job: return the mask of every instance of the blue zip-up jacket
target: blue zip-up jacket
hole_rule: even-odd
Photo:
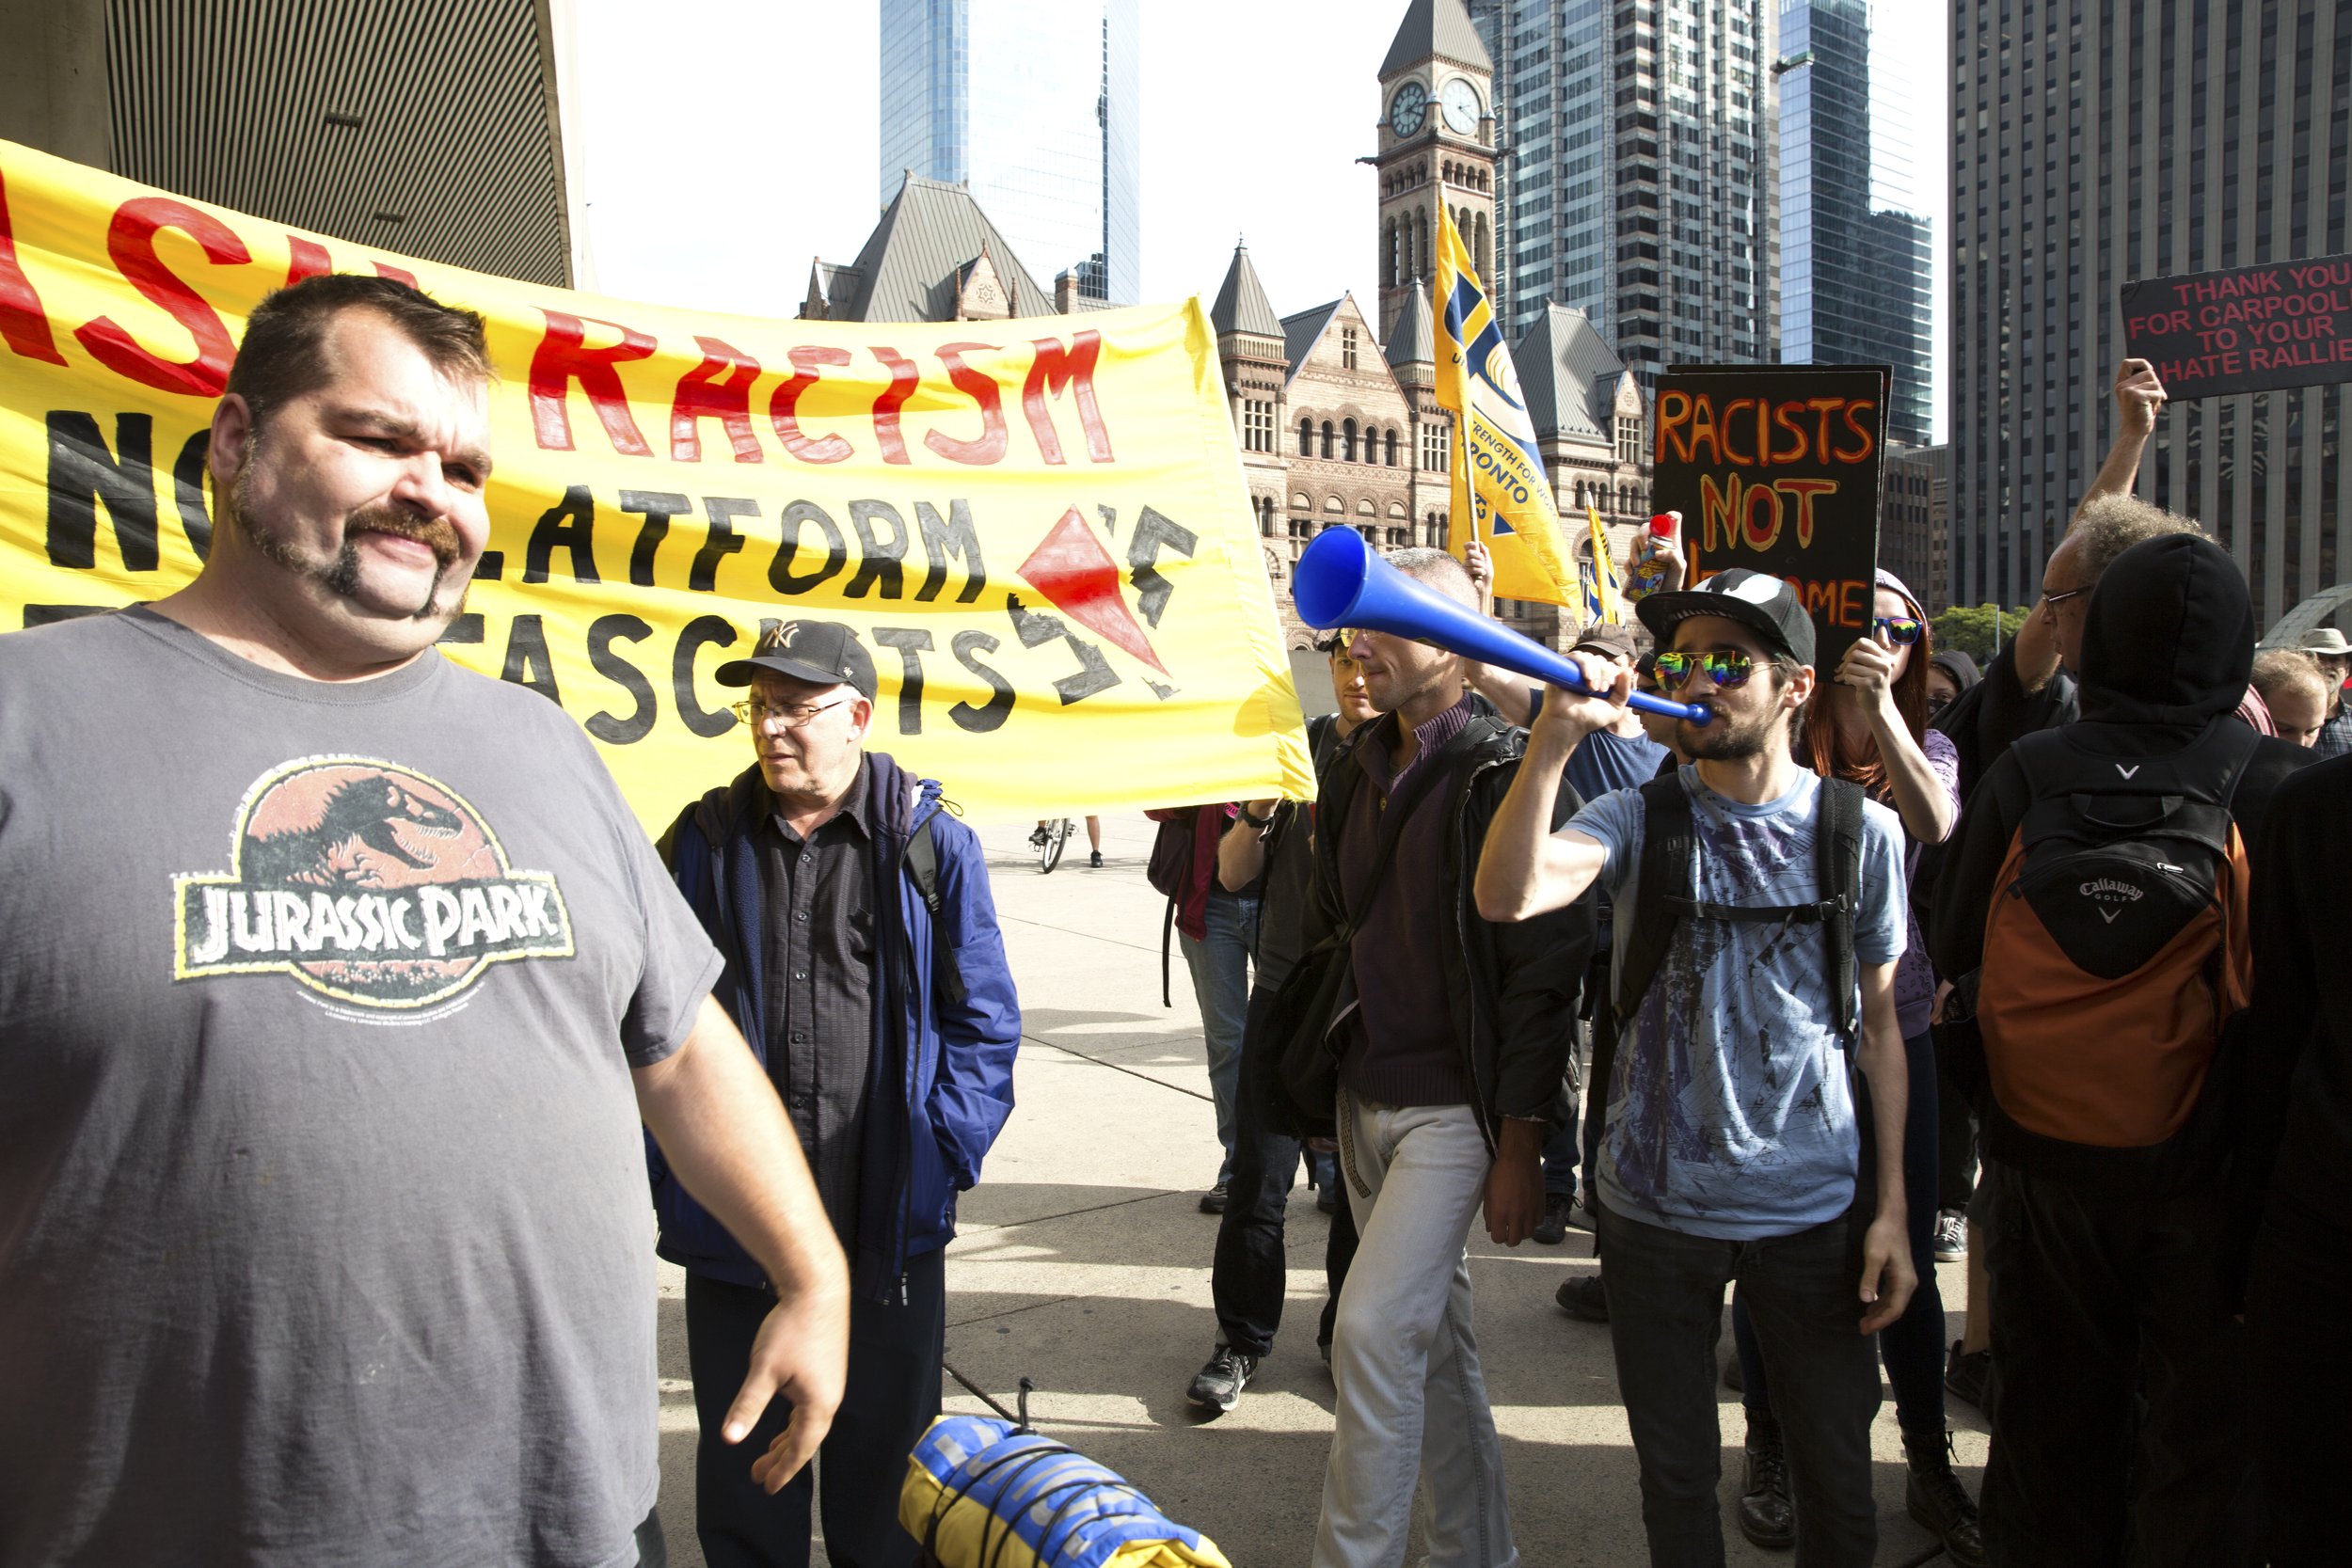
[[[884,753],[867,752],[877,897],[872,1050],[855,1234],[844,1239],[858,1297],[896,1301],[908,1259],[944,1247],[954,1234],[956,1195],[977,1182],[983,1159],[1014,1105],[1011,1074],[1022,1024],[977,835],[940,808],[940,783],[908,774]],[[769,1039],[762,978],[767,918],[752,832],[773,803],[755,765],[684,811],[661,840],[675,879],[727,963],[715,992],[764,1066]],[[678,1182],[648,1135],[648,1160],[659,1225],[658,1255],[693,1272],[738,1284],[765,1288],[765,1271]],[[936,856],[938,910],[934,916],[904,860],[909,839],[928,821]]]

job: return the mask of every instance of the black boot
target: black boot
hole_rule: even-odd
[[[1907,1464],[1906,1503],[1909,1515],[1941,1541],[1946,1553],[1959,1568],[1982,1568],[1987,1560],[1978,1521],[1978,1510],[1951,1465],[1951,1437],[1948,1431],[1905,1432],[1901,1434]]]
[[[1775,1417],[1748,1411],[1745,1444],[1746,1463],[1743,1491],[1738,1509],[1740,1530],[1750,1543],[1765,1549],[1785,1550],[1794,1546],[1797,1535],[1781,1429]]]

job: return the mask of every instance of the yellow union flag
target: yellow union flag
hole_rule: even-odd
[[[1000,818],[1312,793],[1303,730],[1220,385],[1215,340],[1199,302],[1048,318],[931,325],[810,323],[692,312],[514,282],[369,249],[190,201],[0,141],[0,633],[164,594],[190,579],[223,518],[204,465],[205,434],[246,316],[267,292],[311,273],[375,269],[485,315],[496,370],[490,546],[443,651],[461,664],[536,689],[583,723],[649,826],[750,764],[750,746],[712,670],[748,652],[765,624],[813,616],[849,624],[869,647],[882,680],[872,743],[931,776],[972,816]]]
[[[1448,547],[1459,557],[1471,537],[1486,543],[1492,558],[1495,595],[1574,607],[1581,598],[1578,563],[1566,546],[1508,346],[1449,214],[1441,207],[1432,300],[1437,337],[1435,397],[1456,415],[1452,459],[1452,519]]]
[[[1613,625],[1621,624],[1624,600],[1606,529],[1597,508],[1587,507],[1593,562],[1592,583],[1587,595],[1588,607],[1594,620]]]

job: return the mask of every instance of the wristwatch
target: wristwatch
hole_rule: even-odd
[[[1236,812],[1240,819],[1262,832],[1271,827],[1274,819],[1271,816],[1261,817],[1253,815],[1245,807],[1239,807]]]

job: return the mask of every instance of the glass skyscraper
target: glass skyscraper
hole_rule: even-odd
[[[1870,0],[1780,0],[1777,72],[1780,78],[1780,358],[1790,363],[1886,364],[1893,373],[1887,428],[1892,439],[1911,447],[1931,439],[1930,221],[1879,201],[1895,185],[1894,164],[1872,141]]]
[[[1066,270],[1078,273],[1083,293],[1130,303],[1139,294],[1138,0],[881,0],[880,193],[884,203],[898,191],[903,172],[966,186],[1041,285]]]
[[[1950,410],[1954,591],[1959,602],[2026,603],[2115,432],[2109,380],[2126,351],[2118,290],[2129,280],[2337,255],[2352,248],[2345,185],[2352,164],[2352,2],[2249,0],[2225,6],[2183,0],[1956,0],[1951,8],[1952,328]],[[2138,494],[2201,521],[2244,570],[2264,627],[2306,596],[2344,580],[2352,451],[2343,434],[2352,387],[2341,384],[2169,402],[2140,466]]]
[[[1514,338],[1537,322],[1547,299],[1583,309],[1648,390],[1661,368],[1678,363],[1759,362],[1776,357],[1775,250],[1778,243],[1769,0],[1469,0],[1467,8],[1492,57],[1504,157],[1498,197],[1508,212],[1498,223],[1509,242],[1496,262],[1506,320]]]

